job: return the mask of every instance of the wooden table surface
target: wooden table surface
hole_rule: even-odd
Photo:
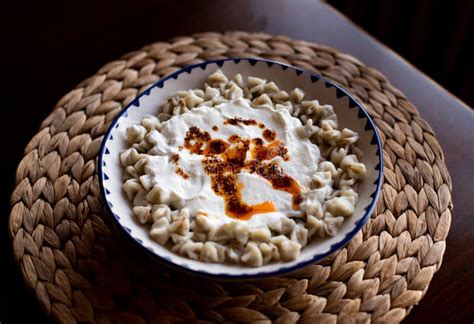
[[[55,4],[36,1],[10,2],[9,8],[3,7],[0,19],[2,34],[2,72],[6,72],[2,89],[2,111],[4,124],[2,128],[3,151],[1,163],[1,202],[2,214],[0,250],[2,262],[0,268],[0,323],[48,321],[41,311],[33,294],[25,288],[19,271],[13,259],[10,240],[7,233],[7,223],[9,212],[9,196],[12,192],[15,171],[25,146],[38,129],[40,123],[49,113],[58,99],[85,78],[93,74],[99,67],[129,51],[137,49],[148,43],[197,32],[235,30],[264,31],[312,41],[322,41],[313,18],[327,15],[320,7],[329,8],[315,0],[279,1],[222,1],[215,0],[203,2],[165,1],[105,1],[59,2]],[[406,319],[406,323],[433,322],[474,322],[474,192],[472,183],[474,176],[474,114],[441,89],[431,92],[425,89],[418,94],[416,85],[404,91],[417,106],[423,116],[433,127],[442,146],[453,181],[454,212],[443,265],[435,276],[425,297]],[[381,70],[403,90],[403,78],[394,71],[385,71],[379,57],[367,55],[362,44],[357,50],[364,54],[363,62]],[[421,88],[426,79],[421,75],[416,75],[417,83]],[[359,32],[339,16],[345,27],[353,28],[355,33]],[[434,103],[428,100],[437,96],[443,99]],[[332,30],[319,29],[327,37]],[[430,84],[431,89],[438,88]]]

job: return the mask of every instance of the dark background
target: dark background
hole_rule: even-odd
[[[471,48],[474,44],[474,1],[470,0],[461,1],[431,0],[401,1],[393,0],[329,0],[328,2],[373,36],[394,50],[430,77],[450,91],[472,107],[474,103],[474,53]]]
[[[154,1],[107,1],[50,2],[36,1],[16,1],[3,6],[0,11],[2,76],[2,119],[1,136],[3,147],[0,161],[1,193],[0,200],[2,215],[0,227],[0,319],[1,323],[18,322],[25,323],[46,321],[45,317],[39,308],[34,295],[24,287],[23,281],[11,253],[11,242],[7,232],[7,225],[10,208],[8,199],[13,189],[16,167],[21,159],[24,147],[37,131],[40,123],[48,114],[60,98],[82,80],[91,75],[104,64],[129,51],[137,49],[150,42],[167,39],[174,36],[209,30],[222,31],[232,29],[260,30],[265,26],[265,20],[251,14],[249,19],[241,19],[250,1],[208,1],[204,7],[204,2]],[[399,53],[472,106],[473,102],[473,66],[470,60],[474,56],[467,48],[473,40],[474,1],[372,1],[364,0],[354,1],[334,0],[329,2],[377,38]],[[412,321],[428,318],[429,308],[439,301],[436,297],[442,286],[450,283],[449,274],[443,275],[441,270],[422,303],[408,319]],[[460,256],[448,248],[454,242],[449,241],[444,262],[470,262],[472,267],[472,259],[460,260]],[[459,294],[460,309],[467,309],[463,297],[472,299],[472,291]],[[452,308],[450,318],[473,320]],[[302,24],[302,28],[310,28],[310,22],[292,22]],[[268,11],[277,8],[280,1],[274,1]],[[186,17],[190,12],[194,12],[192,22]],[[447,293],[457,294],[454,288]]]

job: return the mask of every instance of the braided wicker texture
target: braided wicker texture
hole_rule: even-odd
[[[44,311],[57,321],[71,323],[76,321],[141,323],[147,321],[165,323],[169,321],[238,321],[323,323],[346,322],[400,322],[422,298],[442,261],[451,220],[451,180],[444,161],[443,153],[430,126],[420,117],[416,108],[377,71],[364,65],[353,57],[322,45],[259,33],[230,32],[225,34],[205,33],[152,44],[108,64],[63,97],[27,146],[16,175],[17,184],[11,198],[12,208],[9,225],[15,256],[27,285],[33,289]],[[115,115],[143,90],[158,79],[186,65],[226,57],[263,57],[288,63],[322,75],[347,89],[363,104],[378,126],[384,146],[384,183],[381,197],[370,220],[346,247],[319,264],[309,266],[292,275],[249,282],[221,282],[199,279],[170,270],[154,263],[120,234],[104,211],[96,171],[96,160],[103,135]]]

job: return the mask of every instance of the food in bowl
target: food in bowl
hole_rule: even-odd
[[[213,263],[235,263],[256,267],[273,262],[285,262],[295,260],[303,247],[316,237],[334,236],[345,218],[352,216],[358,198],[357,187],[367,171],[360,159],[363,153],[356,146],[359,137],[357,133],[346,128],[339,130],[336,115],[331,105],[321,105],[316,98],[306,98],[303,91],[296,88],[288,93],[279,89],[276,84],[257,77],[249,77],[245,81],[239,73],[229,80],[220,70],[209,75],[203,88],[179,92],[164,103],[160,115],[143,117],[141,124],[129,126],[125,135],[131,147],[121,153],[120,160],[123,167],[123,191],[132,205],[135,218],[145,226],[149,226],[149,234],[155,241],[188,258]]]

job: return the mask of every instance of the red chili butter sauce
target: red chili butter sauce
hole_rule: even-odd
[[[275,140],[276,136],[276,132],[274,130],[267,128],[263,131],[262,135],[263,137],[266,141],[271,142]]]
[[[253,119],[243,119],[240,117],[233,117],[235,118],[230,118],[225,120],[224,123],[224,125],[229,125],[227,124],[233,125],[242,124],[248,126],[253,125],[251,126],[258,125],[257,121]]]
[[[209,133],[196,127],[191,127],[187,132],[184,142],[184,148],[188,149],[192,154],[204,155],[202,162],[205,171],[210,177],[213,191],[225,200],[225,213],[231,217],[242,220],[247,220],[256,214],[273,212],[278,210],[272,201],[266,201],[259,204],[249,205],[243,201],[241,193],[244,185],[238,181],[237,175],[242,171],[246,171],[250,173],[256,173],[271,183],[273,188],[287,192],[292,195],[293,209],[297,210],[301,201],[301,189],[296,180],[285,174],[280,166],[275,162],[268,161],[277,156],[281,156],[285,161],[289,160],[288,150],[282,141],[275,140],[276,132],[267,128],[263,132],[263,136],[269,143],[265,144],[261,138],[248,139],[232,134],[227,140],[219,139],[212,139]],[[237,117],[225,120],[225,124],[234,124],[254,125],[265,129],[264,125],[253,120],[246,120]],[[251,161],[246,161],[248,151],[250,151]]]
[[[178,154],[174,155],[173,155],[171,159],[172,161],[175,165],[175,169],[176,173],[185,179],[188,179],[189,177],[189,175],[180,167],[178,163],[180,158]]]

